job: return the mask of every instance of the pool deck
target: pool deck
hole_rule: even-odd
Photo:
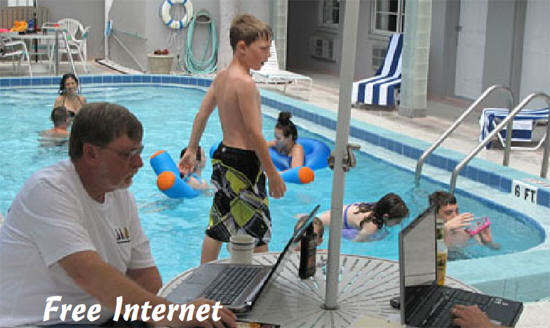
[[[401,133],[427,142],[431,144],[447,129],[451,126],[458,117],[470,106],[473,101],[460,99],[428,99],[426,112],[428,116],[420,118],[411,118],[399,115],[396,109],[391,110],[379,108],[351,108],[351,114],[353,118],[385,129]],[[300,71],[298,72],[310,76],[313,80],[313,89],[310,99],[303,101],[337,112],[339,104],[339,77],[327,74]],[[479,107],[467,117],[465,121],[439,146],[465,154],[470,153],[478,144],[478,138],[480,133],[479,118],[483,108]],[[510,167],[525,172],[538,176],[541,170],[543,154],[543,146],[535,151],[512,150],[510,158]],[[502,164],[504,150],[496,148],[482,151],[475,157],[488,160],[498,164]]]
[[[409,118],[398,114],[396,110],[392,110],[377,108],[352,108],[352,118],[384,129],[401,133],[426,142],[431,143],[437,139],[471,103],[471,101],[456,99],[428,99],[427,116],[422,118]],[[309,100],[296,98],[311,104],[334,112],[338,110],[339,94],[339,78],[333,75],[302,71],[298,72],[310,76],[313,80],[313,89]],[[479,108],[440,146],[464,154],[469,152],[478,144],[479,128],[478,121],[482,108]],[[541,168],[543,151],[542,147],[536,151],[512,151],[510,165],[514,169],[538,176]],[[517,327],[547,327],[550,302],[544,301],[542,302],[526,303],[523,315]],[[482,150],[477,158],[484,159],[498,164],[502,163],[503,150],[497,148],[489,150]],[[117,74],[117,72],[94,62],[88,62],[89,75],[106,74]],[[22,72],[16,75],[11,72],[11,64],[0,63],[0,77],[13,76],[26,76],[26,67],[22,66]],[[52,75],[39,64],[33,63],[33,76]],[[538,272],[542,281],[548,281],[547,272]],[[66,63],[59,71],[63,73],[69,71]],[[84,75],[79,63],[76,70],[80,75]],[[540,281],[532,281],[533,289]],[[292,90],[285,95],[292,97]],[[516,285],[509,284],[509,289]],[[272,86],[266,88],[272,90]],[[452,268],[450,273],[454,275]],[[545,250],[545,260],[547,255]]]

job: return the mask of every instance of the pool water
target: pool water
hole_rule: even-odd
[[[152,251],[164,281],[168,281],[178,273],[197,265],[200,260],[200,251],[212,198],[208,195],[186,200],[169,199],[156,189],[156,176],[149,164],[149,156],[161,149],[168,151],[176,161],[181,149],[186,146],[194,116],[204,95],[204,91],[191,88],[161,87],[86,87],[83,91],[89,102],[100,101],[116,102],[129,108],[143,123],[145,132],[143,143],[145,147],[143,154],[144,166],[136,176],[130,190],[134,193],[144,229],[151,242]],[[0,130],[3,135],[0,139],[0,184],[4,187],[0,195],[0,210],[5,216],[11,202],[26,179],[37,170],[67,157],[67,147],[40,147],[38,140],[39,131],[50,128],[49,114],[57,94],[54,88],[0,90]],[[399,226],[390,228],[390,233],[384,240],[370,243],[356,243],[343,239],[341,253],[377,256],[395,260],[398,256],[398,231],[426,207],[428,194],[445,187],[434,183],[423,182],[420,187],[414,187],[414,174],[390,164],[392,160],[383,161],[361,152],[357,157],[357,166],[347,173],[344,197],[344,204],[359,201],[375,201],[388,192],[395,192],[403,198],[409,207],[411,215]],[[475,245],[467,248],[467,257],[488,256],[520,251],[533,247],[543,241],[543,233],[533,221],[498,206],[458,194],[458,199],[461,211],[490,217],[494,240],[502,246],[498,251]],[[309,212],[317,203],[321,204],[321,211],[329,210],[331,198],[332,171],[326,168],[315,172],[315,181],[308,185],[287,184],[287,192],[283,199],[271,199],[270,203],[273,225],[273,239],[270,245],[270,251],[281,251],[291,234],[296,221],[295,214]],[[216,113],[210,118],[200,143],[207,150],[222,138],[218,117]],[[264,134],[268,140],[272,138],[275,119],[264,117]],[[299,128],[299,136],[323,140],[333,149],[335,143]],[[328,231],[326,231],[321,249],[328,248]],[[202,177],[210,178],[211,168],[208,164]],[[221,257],[228,257],[228,251],[222,247]]]

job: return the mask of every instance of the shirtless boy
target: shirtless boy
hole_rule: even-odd
[[[272,32],[270,26],[248,13],[234,17],[230,30],[230,41],[233,51],[233,58],[229,66],[219,72],[207,92],[195,118],[187,150],[179,163],[180,169],[185,173],[192,171],[195,164],[198,145],[208,119],[217,105],[223,134],[223,139],[212,158],[213,171],[212,180],[216,190],[210,214],[210,220],[202,246],[201,264],[217,259],[222,242],[228,242],[231,235],[246,234],[256,238],[256,252],[265,252],[271,237],[271,221],[265,184],[265,174],[268,179],[270,197],[281,198],[286,191],[286,187],[270,158],[266,141],[262,133],[262,117],[259,92],[250,74],[250,69],[259,70],[269,57]]]

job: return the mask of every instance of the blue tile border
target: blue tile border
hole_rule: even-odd
[[[350,127],[350,135],[361,140],[415,160],[417,160],[429,145],[428,143],[365,123],[352,119]],[[486,185],[494,189],[508,193],[512,191],[512,180],[522,180],[535,177],[535,176],[479,159],[474,159],[460,172],[461,176]],[[336,130],[337,122],[336,114],[316,106],[292,99],[267,90],[261,90],[261,104],[283,111],[289,111],[296,117],[305,119],[332,130]],[[200,77],[148,74],[138,75],[85,75],[79,76],[82,85],[91,84],[109,84],[128,83],[145,84],[150,83],[166,85],[168,84],[207,87],[213,82],[210,78]],[[42,77],[34,77],[0,78],[0,87],[4,88],[36,86],[58,86],[61,77],[53,76]],[[444,149],[438,149],[427,158],[425,163],[447,171],[452,172],[458,163],[463,159],[464,155],[457,152]],[[539,187],[539,194],[536,203],[550,208],[550,188]]]

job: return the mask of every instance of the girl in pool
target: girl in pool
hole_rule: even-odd
[[[375,203],[366,203],[364,202],[349,204],[344,207],[343,214],[343,228],[344,237],[357,242],[362,242],[378,240],[385,236],[383,229],[384,226],[393,226],[399,224],[409,213],[407,206],[397,194],[392,193],[388,193]],[[322,213],[319,217],[325,226],[330,225],[330,210]]]
[[[300,144],[296,143],[298,136],[296,127],[290,119],[291,117],[291,112],[280,112],[277,123],[274,130],[275,140],[268,142],[268,147],[273,147],[280,153],[291,158],[290,168],[298,167],[304,165],[305,155],[304,149]]]
[[[59,91],[58,91],[60,95],[56,98],[53,108],[62,106],[66,108],[68,113],[72,119],[80,109],[80,108],[86,104],[86,98],[83,96],[78,94],[78,80],[75,75],[71,73],[63,74],[60,84]]]

